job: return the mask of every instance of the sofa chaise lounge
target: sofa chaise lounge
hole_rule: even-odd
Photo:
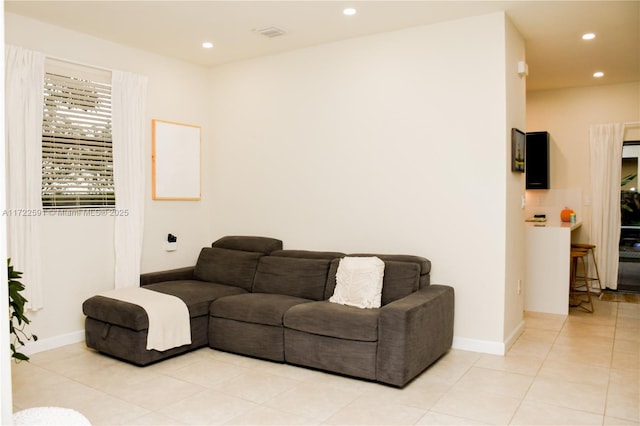
[[[337,252],[282,249],[282,241],[266,237],[232,236],[222,238],[202,250],[194,267],[142,274],[140,283],[143,288],[175,296],[183,300],[189,311],[192,343],[163,351],[145,349],[149,322],[145,309],[134,304],[98,295],[83,302],[87,347],[141,366],[206,346],[219,350],[328,371],[400,387],[405,385],[450,349],[453,337],[454,292],[452,287],[430,284],[431,261],[419,256],[380,254],[348,254]],[[380,307],[368,309],[332,302],[341,258],[374,257],[384,261]]]

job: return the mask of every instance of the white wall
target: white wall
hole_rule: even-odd
[[[589,143],[588,133],[590,124],[621,122],[640,122],[640,82],[634,83],[531,92],[527,93],[527,131],[549,131],[551,139],[550,161],[551,167],[551,189],[576,189],[582,191],[583,206],[581,206],[583,225],[579,229],[578,240],[589,242],[591,219],[590,211],[591,205]],[[628,130],[625,136],[627,140],[640,140],[640,128],[636,127]]]
[[[490,15],[347,40],[217,67],[210,72],[211,86],[213,155],[205,160],[213,170],[214,233],[269,235],[283,239],[286,248],[419,254],[433,261],[432,282],[453,285],[456,290],[455,332],[457,345],[494,350],[504,341],[506,242],[514,231],[516,214],[510,209],[507,233],[506,176],[510,179],[509,199],[522,193],[521,179],[508,173],[511,123],[524,127],[524,85],[510,86],[510,106],[516,107],[506,123],[505,70],[517,67],[515,63],[505,64],[505,15]],[[522,51],[520,40],[508,55],[511,62]],[[522,265],[522,245],[516,248],[516,268]],[[508,269],[510,280],[524,272]],[[510,311],[509,328],[518,320]]]
[[[203,167],[203,196],[200,202],[151,201],[151,119],[154,118],[202,126],[202,154],[211,157],[210,122],[207,112],[207,98],[201,90],[207,83],[207,74],[205,69],[137,50],[12,14],[6,13],[5,18],[5,41],[63,59],[94,66],[133,72],[148,76],[148,132],[145,144],[147,155],[147,181],[145,215],[145,232],[142,265],[143,272],[190,265],[194,264],[200,248],[209,244],[213,238],[211,232],[212,213],[210,190],[211,175],[207,166]],[[108,217],[46,217],[42,239],[42,252],[45,283],[45,308],[31,315],[33,320],[30,330],[41,339],[30,346],[31,350],[39,350],[83,338],[84,320],[81,309],[82,302],[96,292],[112,288],[114,263],[113,246],[113,220]],[[169,232],[178,236],[178,251],[169,253],[164,250],[163,242]]]
[[[524,325],[523,321],[525,276],[525,229],[523,225],[524,214],[522,207],[522,198],[525,194],[524,174],[512,172],[509,165],[506,169],[506,228],[505,251],[504,314],[503,340],[508,348],[519,335]],[[507,138],[506,163],[510,164],[511,158],[511,129],[516,128],[522,131],[526,131],[526,76],[520,76],[517,72],[517,64],[521,61],[526,61],[524,40],[511,21],[507,19],[505,36],[506,54],[505,62],[506,100],[505,109]]]

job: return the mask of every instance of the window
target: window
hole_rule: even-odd
[[[111,125],[111,78],[109,72],[47,59],[44,86],[44,103],[42,149],[42,201],[44,209],[90,209],[111,208],[115,207]]]

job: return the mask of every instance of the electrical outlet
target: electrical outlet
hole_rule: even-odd
[[[520,295],[522,291],[522,279],[518,279],[517,284],[517,294]]]

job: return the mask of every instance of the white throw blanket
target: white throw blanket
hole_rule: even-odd
[[[186,304],[180,299],[174,296],[138,287],[107,291],[98,295],[131,303],[142,307],[147,313],[149,324],[146,349],[162,351],[187,344],[191,344],[190,316]]]

